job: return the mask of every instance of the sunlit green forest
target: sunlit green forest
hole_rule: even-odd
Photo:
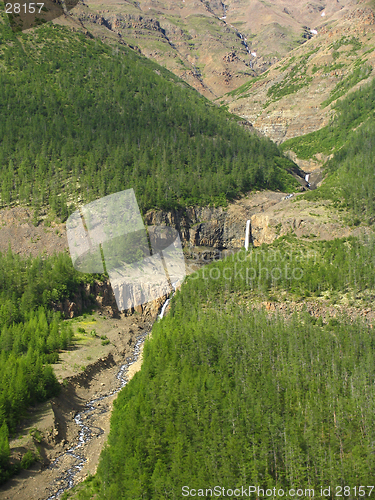
[[[64,221],[77,202],[88,201],[129,188],[134,188],[142,212],[152,207],[170,208],[192,204],[225,203],[241,193],[257,188],[293,190],[297,183],[287,171],[296,166],[284,157],[276,145],[268,139],[258,137],[237,124],[238,118],[212,104],[176,76],[127,48],[112,48],[98,41],[57,26],[45,25],[26,34],[13,34],[9,26],[0,23],[0,165],[1,201],[3,206],[18,202],[39,207],[49,205]]]
[[[286,236],[274,246],[244,251],[223,261],[213,263],[190,276],[172,301],[169,314],[154,325],[151,339],[146,342],[142,369],[119,395],[113,413],[108,444],[102,453],[97,476],[89,479],[74,498],[85,499],[142,499],[181,498],[182,486],[187,485],[191,488],[212,488],[216,485],[232,488],[255,484],[265,488],[313,488],[320,492],[320,487],[371,484],[375,464],[374,381],[375,333],[366,322],[346,317],[334,318],[324,321],[305,312],[282,315],[270,314],[253,307],[257,295],[264,298],[285,290],[295,297],[311,293],[317,296],[323,291],[346,293],[354,297],[362,290],[374,290],[374,240],[351,239],[298,244]],[[289,280],[266,278],[284,267],[289,267]],[[254,284],[248,278],[254,269],[258,274]]]
[[[265,488],[304,488],[372,484],[375,464],[375,404],[374,331],[364,319],[314,317],[305,310],[301,313],[270,314],[261,309],[262,300],[280,302],[329,299],[333,306],[344,295],[348,305],[373,303],[375,287],[375,240],[372,236],[323,242],[300,240],[290,235],[278,239],[273,245],[244,251],[212,264],[189,276],[172,300],[169,314],[153,326],[152,338],[146,342],[142,369],[118,395],[111,421],[111,432],[96,475],[85,483],[77,498],[149,500],[181,498],[181,486],[232,488],[253,483]],[[351,224],[373,223],[375,215],[374,192],[374,82],[335,104],[336,116],[328,127],[307,136],[287,141],[282,149],[269,140],[248,132],[235,116],[207,101],[178,77],[125,47],[112,47],[83,34],[48,24],[27,33],[14,34],[1,16],[0,27],[0,208],[20,204],[35,208],[35,224],[42,209],[50,210],[63,221],[79,205],[127,188],[134,188],[142,213],[152,208],[170,209],[192,205],[224,204],[253,189],[292,191],[299,185],[290,172],[298,167],[282,154],[288,147],[307,160],[319,152],[335,155],[325,166],[327,178],[323,186],[305,197],[330,199],[342,210],[349,210]],[[97,278],[75,272],[67,254],[25,259],[9,252],[0,255],[0,484],[23,466],[10,464],[9,436],[15,433],[28,408],[58,394],[60,387],[51,366],[73,341],[73,330],[53,307],[78,292],[82,284]]]
[[[5,254],[0,254],[0,417],[0,484],[19,468],[9,465],[9,454],[8,435],[16,430],[16,426],[25,415],[28,407],[56,395],[60,387],[50,364],[58,361],[58,350],[67,348],[72,340],[73,333],[69,324],[63,321],[59,313],[53,312],[52,305],[69,297],[79,290],[79,285],[94,278],[75,272],[68,254],[60,254],[46,258],[22,258],[9,251]]]
[[[374,180],[375,158],[375,79],[370,83],[335,104],[336,114],[330,125],[320,130],[285,142],[282,147],[284,151],[291,149],[296,152],[299,157],[304,159],[313,158],[317,153],[334,154],[333,158],[326,163],[324,167],[327,178],[321,187],[317,190],[306,194],[306,199],[332,199],[339,208],[351,210],[351,218],[356,225],[362,222],[373,224],[375,215],[375,185]]]
[[[128,188],[134,188],[142,211],[152,208],[170,208],[192,204],[224,204],[243,192],[257,188],[292,190],[298,185],[288,171],[296,168],[270,140],[253,135],[237,123],[239,119],[209,102],[173,74],[126,48],[113,48],[82,34],[74,33],[62,27],[46,25],[27,33],[14,34],[2,16],[0,23],[0,162],[1,206],[28,205],[35,209],[34,223],[38,223],[38,211],[46,208],[63,220],[80,204]],[[14,432],[28,407],[57,394],[60,387],[49,364],[58,360],[58,351],[69,346],[73,332],[52,309],[53,305],[75,293],[83,282],[94,277],[82,276],[74,270],[67,255],[23,259],[9,252],[0,257],[0,483],[17,469],[9,464],[8,434]]]

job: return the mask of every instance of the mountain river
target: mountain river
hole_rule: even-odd
[[[46,500],[58,499],[65,491],[73,487],[75,483],[75,477],[82,469],[87,461],[84,445],[89,441],[103,434],[104,431],[99,427],[95,425],[97,417],[108,410],[101,402],[119,392],[128,382],[127,374],[129,367],[138,360],[142,346],[148,333],[147,331],[137,336],[132,355],[126,358],[125,362],[120,368],[116,376],[118,383],[117,388],[97,398],[87,402],[83,411],[78,413],[74,416],[74,420],[79,428],[78,437],[78,443],[63,453],[51,463],[50,469],[56,468],[60,469],[58,477],[53,483],[59,486],[54,493],[48,496]]]

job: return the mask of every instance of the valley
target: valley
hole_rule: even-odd
[[[0,20],[0,498],[26,500],[89,500],[180,498],[183,484],[195,488],[256,484],[266,488],[314,488],[346,486],[352,488],[372,482],[375,464],[374,385],[375,262],[374,103],[375,4],[366,0],[309,1],[213,0],[84,0],[55,21],[24,32],[13,31],[1,9]],[[100,244],[102,274],[81,273],[71,264],[66,219],[102,197],[133,188],[140,220],[147,226],[172,227],[180,233],[187,276],[175,292],[119,312]]]
[[[224,101],[232,112],[244,117],[252,123],[255,128],[278,143],[319,130],[330,123],[334,112],[333,106],[338,98],[358,89],[371,79],[375,65],[375,19],[371,8],[358,7],[338,21],[319,30],[318,34],[294,51],[279,64],[273,65],[266,73],[224,96]]]
[[[111,44],[127,44],[166,67],[215,103],[246,119],[256,130],[280,144],[290,139],[319,130],[329,125],[335,114],[335,104],[338,99],[358,89],[371,80],[375,63],[375,21],[371,3],[366,0],[328,3],[320,2],[313,4],[302,1],[294,2],[293,9],[280,0],[266,5],[258,1],[225,3],[209,2],[205,4],[199,1],[182,5],[167,2],[155,4],[127,2],[125,6],[106,4],[106,9],[98,2],[90,2],[73,10],[72,15],[58,21],[67,26],[85,27],[96,36]],[[288,155],[304,170],[311,171],[324,165],[328,155],[321,154],[307,161],[288,150]],[[162,49],[150,50],[157,32]],[[195,18],[200,18],[200,32],[195,25]],[[116,28],[111,28],[114,21]]]
[[[119,315],[109,283],[85,286],[84,299],[78,294],[60,307],[73,326],[75,341],[72,348],[59,354],[59,363],[52,366],[62,387],[62,393],[49,404],[47,411],[43,410],[42,417],[31,419],[30,424],[21,426],[17,435],[10,442],[12,457],[17,457],[29,449],[37,450],[43,460],[9,481],[0,488],[1,499],[46,500],[69,486],[75,485],[96,472],[100,455],[109,433],[109,420],[119,385],[118,375],[124,363],[134,359],[133,346],[139,335],[150,332],[164,299],[157,301],[151,307],[139,308],[138,314]],[[251,240],[255,250],[259,247],[263,256],[264,244],[270,245],[278,239],[287,236],[300,241],[325,241],[340,238],[369,236],[370,232],[364,227],[348,226],[343,217],[330,204],[304,200],[301,193],[287,199],[287,193],[261,191],[252,193],[229,205],[226,209],[192,208],[179,215],[175,212],[151,211],[145,217],[149,225],[166,224],[178,229],[183,238],[188,274],[212,262],[211,266],[244,247],[246,220],[251,219]],[[323,295],[315,300],[304,299],[289,293],[272,291],[270,295],[241,293],[238,298],[246,304],[251,303],[254,311],[266,310],[267,314],[284,317],[288,322],[297,311],[300,315],[307,311],[311,318],[322,319],[325,325],[332,319],[348,314],[352,322],[363,318],[371,328],[375,321],[375,312],[365,293],[353,299],[346,294]],[[96,298],[96,312],[91,316],[80,314],[91,292]],[[90,429],[78,441],[80,426],[76,415],[84,415],[82,423]],[[141,365],[140,357],[126,373],[128,381]],[[314,256],[313,251],[301,250],[299,260],[304,267],[303,260]],[[12,221],[11,228],[18,234],[17,225],[10,215],[18,209],[9,209],[6,216]],[[65,229],[61,227],[61,239],[66,249],[67,245]],[[3,227],[0,231],[1,240],[9,233],[9,228]],[[85,414],[89,401],[96,401],[89,412]],[[35,228],[30,222],[29,230],[43,229],[43,224]],[[31,437],[30,430],[40,436],[37,441]],[[31,418],[40,411],[37,406],[30,414]],[[73,460],[70,453],[85,458]],[[21,218],[20,225],[25,228],[25,223]],[[103,338],[109,339],[103,346]],[[69,470],[77,471],[70,475]]]

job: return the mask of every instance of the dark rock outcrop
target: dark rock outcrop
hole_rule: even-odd
[[[87,309],[93,307],[99,309],[101,313],[113,318],[118,318],[122,315],[129,316],[135,313],[143,314],[149,316],[156,317],[167,297],[167,296],[160,297],[144,304],[136,306],[122,312],[119,311],[111,285],[109,281],[101,282],[97,281],[92,284],[87,284],[81,287],[72,299],[65,299],[63,302],[54,304],[52,308],[56,311],[60,311],[65,318],[72,318],[78,316]]]
[[[155,225],[165,225],[173,227],[179,232],[186,255],[192,257],[197,256],[201,259],[206,260],[211,260],[217,256],[229,251],[237,250],[244,246],[246,223],[246,218],[237,217],[231,211],[221,207],[189,207],[183,210],[161,211],[151,211],[146,214],[145,219],[146,225],[150,226]]]

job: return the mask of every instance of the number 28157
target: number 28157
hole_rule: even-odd
[[[23,13],[28,14],[41,13],[42,10],[44,6],[44,3],[26,3],[22,4],[18,3],[11,4],[13,3],[7,3],[6,6],[6,13],[9,14],[19,14]]]

